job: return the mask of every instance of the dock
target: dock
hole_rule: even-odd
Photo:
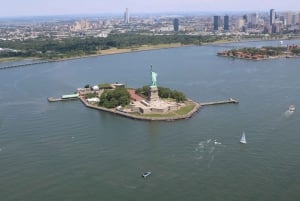
[[[61,98],[53,97],[48,97],[48,101],[51,102],[65,101],[68,100],[77,100],[79,98],[79,94],[69,94],[65,95],[62,95]]]
[[[39,64],[43,64],[51,62],[54,62],[52,61],[38,61],[40,62],[36,62],[21,64],[16,64],[5,66],[0,67],[0,70],[9,69],[13,68],[26,67]]]
[[[227,104],[231,103],[235,104],[238,104],[239,102],[238,100],[231,98],[230,98],[226,100],[219,101],[205,102],[199,104],[202,106],[208,106],[212,105]]]
[[[59,98],[53,97],[49,97],[46,99],[50,102],[67,101],[70,100],[78,100],[78,98]]]

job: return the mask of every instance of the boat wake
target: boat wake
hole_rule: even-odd
[[[195,158],[195,159],[200,160],[207,161],[208,166],[209,168],[211,164],[214,160],[215,156],[215,151],[218,146],[222,145],[222,143],[217,141],[218,140],[207,139],[209,140],[200,141],[197,146],[196,146],[194,150]]]
[[[296,108],[294,105],[290,105],[287,111],[285,111],[284,115],[287,117],[289,117],[295,112]]]
[[[221,142],[217,142],[217,140],[214,140],[214,144],[217,145],[221,145],[222,143]]]
[[[294,113],[293,111],[288,110],[284,112],[284,116],[287,118],[291,117]]]

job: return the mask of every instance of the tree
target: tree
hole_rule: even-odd
[[[101,94],[99,105],[108,108],[114,108],[121,105],[121,106],[125,106],[129,104],[130,102],[130,95],[126,88],[120,88],[122,87],[111,90],[106,90]]]
[[[168,88],[162,87],[158,87],[158,94],[160,98],[168,98],[175,99],[177,103],[178,102],[182,102],[187,100],[186,95],[185,97],[184,93],[174,90],[172,90]],[[136,93],[147,97],[148,96],[149,96],[150,91],[150,87],[148,86],[144,86],[141,88],[136,89]]]

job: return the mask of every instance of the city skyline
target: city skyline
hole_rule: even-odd
[[[241,11],[262,11],[269,12],[270,9],[275,9],[275,11],[300,11],[294,9],[298,7],[298,0],[289,0],[277,2],[270,0],[252,0],[250,4],[240,0],[229,0],[225,1],[219,0],[202,0],[198,1],[194,0],[187,0],[183,2],[178,0],[166,0],[162,1],[158,0],[147,1],[125,0],[120,2],[115,0],[106,1],[86,0],[83,2],[79,0],[53,0],[49,1],[33,0],[19,1],[21,0],[12,0],[3,2],[0,8],[0,17],[29,16],[67,15],[80,14],[104,14],[108,13],[117,14],[122,14],[127,7],[130,11],[130,13],[146,13],[169,12],[212,12]]]

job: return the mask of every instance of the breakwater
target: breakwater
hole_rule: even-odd
[[[52,62],[56,62],[54,61],[39,61],[41,62],[37,62],[22,64],[11,65],[0,67],[0,70],[15,68],[21,67],[25,67],[34,65],[47,63]]]
[[[220,101],[216,101],[206,102],[200,103],[201,106],[206,106],[215,105],[226,104],[230,103],[237,104],[240,102],[237,100],[232,98],[228,98],[230,99]]]

